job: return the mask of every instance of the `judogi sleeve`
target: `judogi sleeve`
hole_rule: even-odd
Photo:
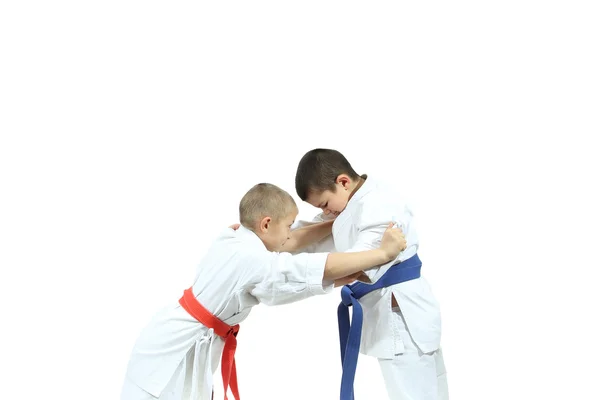
[[[325,264],[329,253],[317,253],[311,254],[305,253],[293,255],[289,253],[267,253],[262,260],[262,276],[259,282],[250,290],[250,294],[266,305],[278,305],[292,303],[316,295],[329,293],[333,287],[333,282],[323,282]]]
[[[356,242],[347,252],[357,252],[375,249],[380,246],[382,237],[390,222],[395,222],[397,226],[405,231],[407,223],[403,215],[395,216],[391,210],[383,204],[376,206],[363,205],[353,218],[353,225],[357,228],[358,234]],[[396,259],[386,264],[365,271],[365,273],[373,283],[380,279],[389,269],[393,265],[401,258],[402,252]]]

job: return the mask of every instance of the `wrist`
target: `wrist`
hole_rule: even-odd
[[[387,251],[383,249],[379,249],[381,252],[381,256],[382,264],[386,263],[390,261],[395,257]]]

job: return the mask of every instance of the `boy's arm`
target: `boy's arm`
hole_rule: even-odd
[[[280,251],[285,252],[294,253],[324,239],[331,234],[332,227],[334,220],[331,220],[323,222],[317,223],[293,230],[289,240],[285,244]],[[238,230],[241,224],[237,223],[228,227],[234,230]]]
[[[254,285],[250,288],[250,294],[255,297],[258,301],[267,305],[276,305],[285,304],[301,300],[314,295],[324,294],[331,290],[336,279],[338,285],[347,283],[343,280],[338,280],[363,270],[384,263],[393,258],[404,248],[406,243],[402,233],[399,229],[388,229],[385,233],[379,248],[363,252],[349,253],[305,253],[294,255],[286,252],[261,254],[254,259],[250,256],[246,257],[249,264],[262,265],[255,272]]]
[[[297,229],[293,230],[289,239],[281,249],[282,252],[288,252],[292,253],[304,248],[323,239],[331,234],[332,225],[334,220],[326,221],[327,222],[318,223]]]
[[[291,254],[306,253],[327,253],[336,251],[334,242],[333,235],[331,234],[318,241],[313,243],[308,246],[299,249]],[[327,215],[320,213],[313,218],[312,221],[304,220],[298,220],[292,227],[292,232],[303,227],[313,225],[322,222],[329,221],[333,221],[336,217],[332,215]]]
[[[377,248],[379,241],[379,239],[386,228],[386,225],[383,221],[379,223],[373,223],[367,226],[364,225],[359,227],[359,233],[356,241],[352,248],[347,251],[349,252],[361,252],[367,250]],[[361,281],[368,283],[373,283],[380,279],[389,269],[393,265],[402,257],[399,254],[398,256],[386,263],[376,268],[369,269],[364,271],[365,275],[362,277]],[[396,221],[399,227],[404,227],[405,223],[401,221]],[[402,251],[405,252],[407,248]]]
[[[364,270],[359,272],[339,279],[334,280],[334,287],[337,287],[347,285],[354,282],[358,280],[364,282],[364,278],[368,280],[365,282],[369,282],[368,277],[364,274]]]
[[[406,248],[406,241],[401,230],[397,228],[393,228],[394,223],[389,223],[383,234],[379,247],[371,250],[347,252],[345,253],[329,253],[325,267],[323,280],[335,280],[349,276],[368,269],[388,263],[396,258],[400,252]]]

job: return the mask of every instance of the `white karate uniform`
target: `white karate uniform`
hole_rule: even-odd
[[[378,358],[390,400],[448,400],[446,372],[440,346],[441,332],[441,318],[439,306],[426,280],[422,277],[401,283],[369,293],[360,299],[364,314],[360,353]],[[350,252],[367,250],[379,247],[382,236],[390,221],[396,222],[406,235],[407,247],[395,260],[383,266],[365,271],[371,282],[376,282],[394,264],[408,259],[417,253],[419,242],[412,212],[401,197],[390,187],[369,177],[352,197],[343,212],[338,215],[332,227],[335,251]],[[332,242],[327,239],[319,243],[319,251],[334,251],[326,246]],[[392,294],[400,307],[392,309]],[[422,260],[426,272],[427,260]]]
[[[259,238],[251,230],[241,227],[236,231],[228,229],[219,236],[199,265],[192,291],[202,305],[221,320],[230,325],[237,325],[247,317],[252,307],[258,304],[277,305],[298,301],[314,295],[323,294],[331,291],[333,283],[323,282],[324,269],[328,253],[297,254],[269,252]],[[174,299],[173,303],[158,313],[144,329],[133,347],[120,400],[210,400],[213,386],[213,374],[217,369],[224,345],[223,339],[188,314],[178,303],[178,299]],[[243,344],[243,326],[238,343]]]

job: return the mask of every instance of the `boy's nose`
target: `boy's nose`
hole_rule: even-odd
[[[323,209],[323,211],[325,215],[329,215],[330,212],[329,209],[325,209],[327,208]]]

